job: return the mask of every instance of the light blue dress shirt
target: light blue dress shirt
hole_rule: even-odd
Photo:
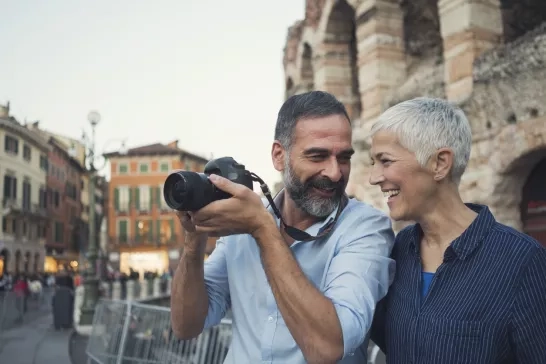
[[[385,296],[394,275],[394,262],[389,257],[394,241],[394,234],[391,228],[391,221],[384,213],[366,204],[352,199],[348,203],[339,218],[335,228],[327,237],[308,242],[294,242],[290,248],[306,277],[327,297],[333,302],[341,324],[344,346],[344,355],[341,363],[366,363],[368,342],[367,334],[371,325],[376,303]],[[288,364],[305,363],[304,357],[292,336],[278,308],[261,263],[259,248],[252,236],[245,234],[225,237],[218,240],[216,248],[205,262],[205,283],[209,298],[209,308],[205,323],[205,329],[217,325],[225,315],[230,307],[233,315],[233,339],[224,364],[270,363]],[[337,210],[323,221],[315,224],[305,231],[315,236],[327,223],[334,218]]]

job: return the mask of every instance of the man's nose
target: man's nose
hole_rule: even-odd
[[[372,185],[377,185],[385,180],[382,172],[380,168],[376,165],[373,165],[372,168],[369,179],[369,183]]]
[[[340,165],[337,160],[338,159],[332,158],[326,167],[323,172],[323,174],[327,177],[333,182],[338,182],[342,177],[343,176],[341,170]]]

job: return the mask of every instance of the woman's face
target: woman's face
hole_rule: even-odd
[[[415,154],[401,145],[396,134],[388,131],[381,131],[376,133],[372,139],[371,153],[372,165],[372,172],[370,176],[370,184],[380,186],[387,201],[391,218],[395,220],[415,221],[427,211],[427,205],[434,200],[432,197],[436,190],[436,186],[433,175],[430,169],[421,166],[417,160]]]

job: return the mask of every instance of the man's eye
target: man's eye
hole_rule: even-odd
[[[386,159],[382,159],[381,162],[383,164],[387,164],[393,161]]]

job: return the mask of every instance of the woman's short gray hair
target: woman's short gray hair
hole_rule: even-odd
[[[458,184],[467,166],[470,156],[472,141],[472,134],[469,122],[464,112],[457,106],[445,100],[432,98],[420,97],[394,105],[385,111],[371,129],[371,136],[382,130],[393,132],[398,136],[401,145],[415,153],[417,161],[424,166],[432,155],[440,148],[450,148],[454,154],[454,159],[451,174],[452,181]]]

